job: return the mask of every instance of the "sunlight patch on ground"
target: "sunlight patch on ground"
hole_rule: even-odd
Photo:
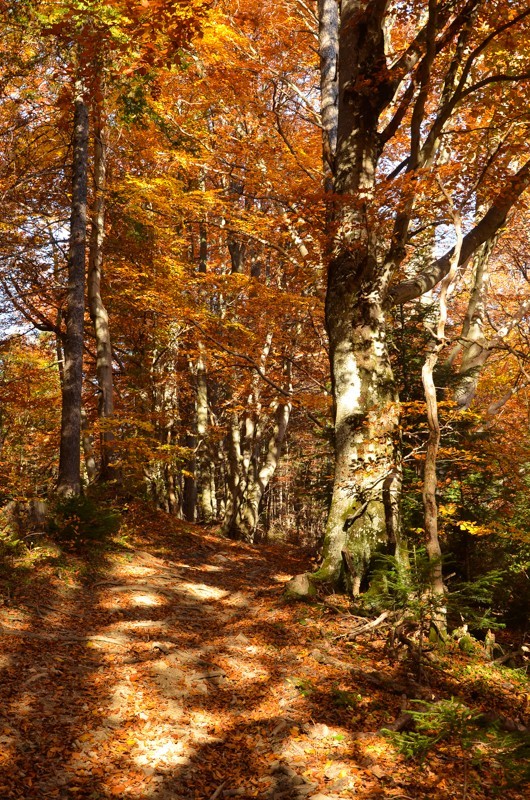
[[[220,600],[226,598],[229,594],[227,591],[212,587],[205,584],[184,582],[179,585],[179,589],[183,592],[202,599],[213,599]]]
[[[130,577],[150,577],[157,574],[157,570],[155,568],[151,567],[135,565],[129,565],[126,568],[123,573]]]
[[[175,766],[189,763],[189,748],[180,740],[175,740],[171,735],[159,735],[151,738],[146,737],[136,743],[139,751],[133,758],[136,765],[140,767]]]
[[[139,594],[135,593],[130,599],[130,604],[140,606],[157,606],[161,605],[159,598],[149,594]]]
[[[168,620],[135,620],[131,621],[119,622],[119,630],[143,630],[147,629],[160,630],[166,630],[169,626]]]
[[[116,683],[112,688],[110,692],[110,696],[108,705],[108,709],[112,711],[124,712],[128,704],[132,697],[134,691],[134,687],[129,682],[124,680]]]
[[[237,670],[238,678],[247,681],[269,681],[271,678],[270,672],[260,665],[256,665],[251,661],[246,661],[240,658],[241,659],[226,659],[232,668],[232,669]]]

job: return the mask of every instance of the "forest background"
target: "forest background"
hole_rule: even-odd
[[[219,526],[226,536],[251,542],[280,539],[325,556],[323,567],[295,589],[309,593],[317,580],[358,593],[375,551],[427,547],[435,591],[445,592],[439,552],[443,551],[455,580],[490,582],[492,608],[499,619],[524,628],[530,607],[528,479],[528,172],[529,10],[520,2],[373,3],[288,0],[280,2],[81,0],[71,3],[2,2],[0,113],[0,277],[2,316],[0,354],[0,479],[4,521],[1,545],[7,555],[32,542],[45,499],[75,538],[100,534],[96,520],[141,500],[192,523]]]

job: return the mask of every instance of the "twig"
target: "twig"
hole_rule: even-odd
[[[391,612],[390,611],[386,611],[381,614],[377,618],[366,623],[349,632],[349,633],[335,638],[346,638],[348,641],[363,633],[373,629],[377,627],[385,621],[389,616]]]
[[[227,783],[226,779],[225,781],[220,784],[214,792],[209,799],[210,800],[217,800],[221,792]]]

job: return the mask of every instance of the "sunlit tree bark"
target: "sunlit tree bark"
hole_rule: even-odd
[[[83,371],[85,268],[87,217],[87,175],[88,153],[88,110],[82,85],[78,81],[74,98],[72,207],[70,225],[70,245],[68,263],[68,280],[65,317],[66,329],[63,336],[64,376],[62,388],[62,407],[59,473],[57,490],[61,496],[79,495],[81,486],[80,474],[81,406]]]
[[[106,148],[104,126],[99,105],[99,98],[95,98],[94,144],[94,194],[92,207],[88,273],[88,300],[90,315],[94,330],[96,345],[96,374],[99,392],[98,415],[102,423],[101,444],[100,478],[104,480],[110,477],[111,471],[112,446],[114,435],[109,425],[114,413],[113,361],[109,319],[107,311],[102,299],[101,289],[105,219],[106,163]]]

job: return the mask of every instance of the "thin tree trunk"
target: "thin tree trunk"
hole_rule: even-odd
[[[192,431],[187,431],[185,438],[185,447],[189,449],[191,454],[186,466],[186,470],[184,476],[183,499],[182,506],[183,514],[186,521],[192,522],[196,522],[197,506],[197,500],[196,461],[195,451],[197,445],[196,436]]]
[[[208,419],[209,415],[208,392],[208,383],[205,362],[203,356],[203,345],[199,343],[199,356],[196,366],[196,409],[198,446],[197,465],[199,489],[199,509],[201,519],[207,523],[211,522],[215,515],[215,479],[208,439]]]
[[[111,476],[111,464],[114,435],[109,425],[114,413],[113,358],[108,314],[102,299],[101,292],[105,214],[106,162],[106,147],[101,113],[98,108],[94,131],[94,196],[91,221],[92,225],[90,241],[88,273],[88,301],[91,320],[94,328],[96,344],[96,374],[99,391],[98,413],[101,424],[101,432],[100,436],[101,450],[100,479],[105,480]]]
[[[426,550],[432,565],[431,584],[433,593],[438,599],[433,618],[439,629],[444,629],[446,621],[445,617],[446,613],[442,599],[445,594],[445,586],[443,580],[442,554],[438,534],[438,509],[436,497],[437,481],[437,462],[440,440],[440,430],[436,389],[434,381],[434,372],[439,355],[445,344],[445,327],[447,319],[447,300],[458,266],[462,244],[462,229],[460,217],[452,207],[450,197],[446,194],[452,210],[456,234],[456,243],[450,271],[441,284],[440,291],[438,320],[433,342],[422,369],[422,380],[425,394],[428,425],[429,429],[424,468],[423,502]]]
[[[425,456],[423,490],[422,494],[424,510],[424,519],[426,550],[432,565],[431,579],[434,595],[443,596],[445,592],[441,559],[442,554],[438,534],[438,509],[436,497],[437,481],[437,459],[440,441],[440,431],[436,390],[433,377],[433,373],[437,362],[440,349],[439,345],[435,344],[427,356],[422,369],[422,381],[425,395],[429,433]]]
[[[63,339],[64,369],[64,379],[62,391],[62,407],[59,470],[57,490],[62,497],[80,494],[81,409],[83,368],[84,308],[87,202],[88,122],[88,109],[84,98],[82,84],[77,82],[74,105],[72,207],[70,223],[70,245],[68,263],[68,282],[65,313],[66,329]]]
[[[91,432],[86,412],[82,405],[81,415],[82,445],[87,479],[89,484],[95,482],[97,475],[97,469],[94,454],[94,438]]]
[[[332,178],[334,171],[334,163],[337,141],[338,109],[337,105],[338,89],[338,57],[339,5],[337,0],[318,0],[319,34],[320,73],[321,83],[321,109],[323,148],[323,159],[325,175],[325,186],[326,192],[332,190]]]

